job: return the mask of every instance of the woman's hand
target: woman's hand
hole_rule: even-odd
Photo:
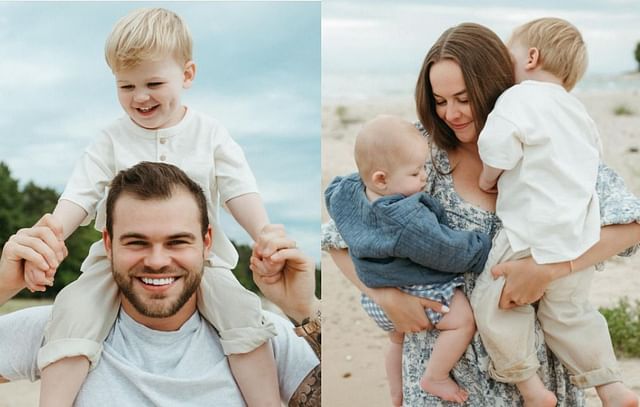
[[[540,299],[548,285],[555,278],[568,274],[564,268],[569,262],[540,265],[536,264],[532,257],[529,257],[521,259],[502,263],[493,267],[491,271],[494,279],[504,275],[505,282],[500,300],[499,307],[502,309],[508,309],[523,305],[530,304]]]
[[[440,303],[430,300],[414,296],[403,292],[395,288],[379,288],[375,289],[371,289],[369,293],[373,301],[377,303],[385,312],[388,317],[393,323],[397,332],[418,332],[431,329],[434,327],[425,314],[425,308],[429,308],[439,312],[448,312],[448,308]]]
[[[432,325],[426,315],[424,309],[429,308],[437,312],[448,313],[448,307],[444,306],[438,302],[414,296],[405,293],[396,288],[370,288],[365,286],[358,278],[353,264],[346,249],[333,249],[328,252],[340,271],[362,292],[367,295],[377,304],[382,308],[394,325],[395,329],[399,332],[419,332],[427,329],[431,329]]]

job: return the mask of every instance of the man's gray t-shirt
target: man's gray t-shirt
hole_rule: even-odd
[[[138,323],[121,310],[118,318],[105,342],[100,362],[89,374],[75,402],[76,407],[93,406],[135,405],[146,406],[199,406],[208,405],[245,406],[241,394],[234,380],[215,331],[197,312],[177,331],[168,332],[152,330]],[[9,380],[29,379],[33,381],[39,378],[36,360],[37,352],[42,343],[42,332],[50,314],[50,307],[35,307],[0,317],[0,375]],[[277,364],[282,399],[286,402],[309,372],[318,364],[318,360],[304,340],[293,333],[290,323],[277,315],[269,313],[269,317],[275,324],[278,334],[271,342]]]

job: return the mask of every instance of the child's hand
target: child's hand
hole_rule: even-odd
[[[24,276],[25,283],[27,288],[32,292],[39,291],[44,292],[47,286],[53,286],[53,277],[55,273],[55,269],[51,269],[46,271],[41,270],[33,263],[29,261],[25,261]]]
[[[286,235],[285,229],[283,225],[275,224],[269,224],[262,229],[254,246],[252,256],[261,264],[260,273],[262,277],[270,280],[277,281],[281,276],[285,263],[285,259],[273,259],[271,258],[283,245],[287,247],[295,247],[295,242],[291,241]]]
[[[62,230],[62,225],[58,218],[50,214],[45,214],[32,228],[42,228],[43,238],[39,241],[34,242],[39,253],[44,256],[45,252],[51,260],[48,263],[48,268],[43,268],[42,263],[36,263],[30,260],[24,260],[24,279],[26,286],[31,292],[38,291],[44,292],[47,286],[53,286],[54,276],[60,263],[68,254],[64,241]]]

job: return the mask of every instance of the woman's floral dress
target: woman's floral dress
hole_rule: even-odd
[[[457,195],[453,185],[447,153],[431,143],[431,159],[427,162],[428,180],[425,190],[442,203],[445,208],[450,226],[454,229],[480,231],[493,236],[501,227],[501,222],[494,213],[483,210],[464,201]],[[455,381],[470,394],[465,406],[484,407],[509,407],[523,405],[515,386],[497,382],[488,376],[488,356],[476,332],[471,344],[452,372]],[[410,334],[405,334],[403,361],[404,406],[459,406],[459,404],[445,402],[424,392],[418,385],[438,334],[437,329]],[[599,171],[597,188],[600,200],[602,224],[623,224],[640,220],[640,201],[626,190],[623,180],[612,170],[601,163]],[[583,392],[570,383],[569,374],[545,344],[541,328],[536,321],[536,336],[537,352],[541,365],[539,372],[547,388],[556,394],[559,406],[585,406],[585,400]],[[323,250],[347,247],[337,231],[333,222],[323,225],[322,242]],[[475,275],[467,272],[463,289],[468,297],[475,284]],[[626,251],[620,255],[630,255],[637,250],[637,246]]]

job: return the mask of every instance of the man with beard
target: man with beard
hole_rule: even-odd
[[[208,223],[205,199],[200,188],[175,166],[157,163],[141,163],[115,176],[107,200],[107,223],[103,238],[115,281],[120,289],[121,307],[118,318],[104,344],[101,362],[90,372],[75,402],[75,406],[150,405],[183,406],[222,405],[228,406],[243,405],[242,396],[235,383],[214,328],[197,314],[196,290],[200,282],[206,256],[211,246],[211,228]],[[257,273],[256,281],[268,296],[295,320],[314,319],[320,303],[313,294],[313,263],[293,247],[293,243],[277,229],[269,239],[270,245],[258,240],[252,260],[252,269]],[[289,323],[276,315],[270,314],[279,334],[270,342],[276,361],[282,399],[292,405],[320,405],[319,363],[308,345],[294,334]],[[38,378],[36,355],[42,339],[42,331],[50,313],[49,306],[15,312],[0,319],[0,381]],[[45,224],[51,219],[45,217],[39,226],[18,232],[5,246],[0,264],[0,303],[24,287],[21,259],[36,261],[52,266],[64,256],[55,256],[66,249],[54,234],[56,225]],[[260,275],[261,266],[274,253],[276,259],[287,261],[280,275]],[[311,344],[319,342],[319,332],[313,332],[317,325],[306,323],[300,331]]]

